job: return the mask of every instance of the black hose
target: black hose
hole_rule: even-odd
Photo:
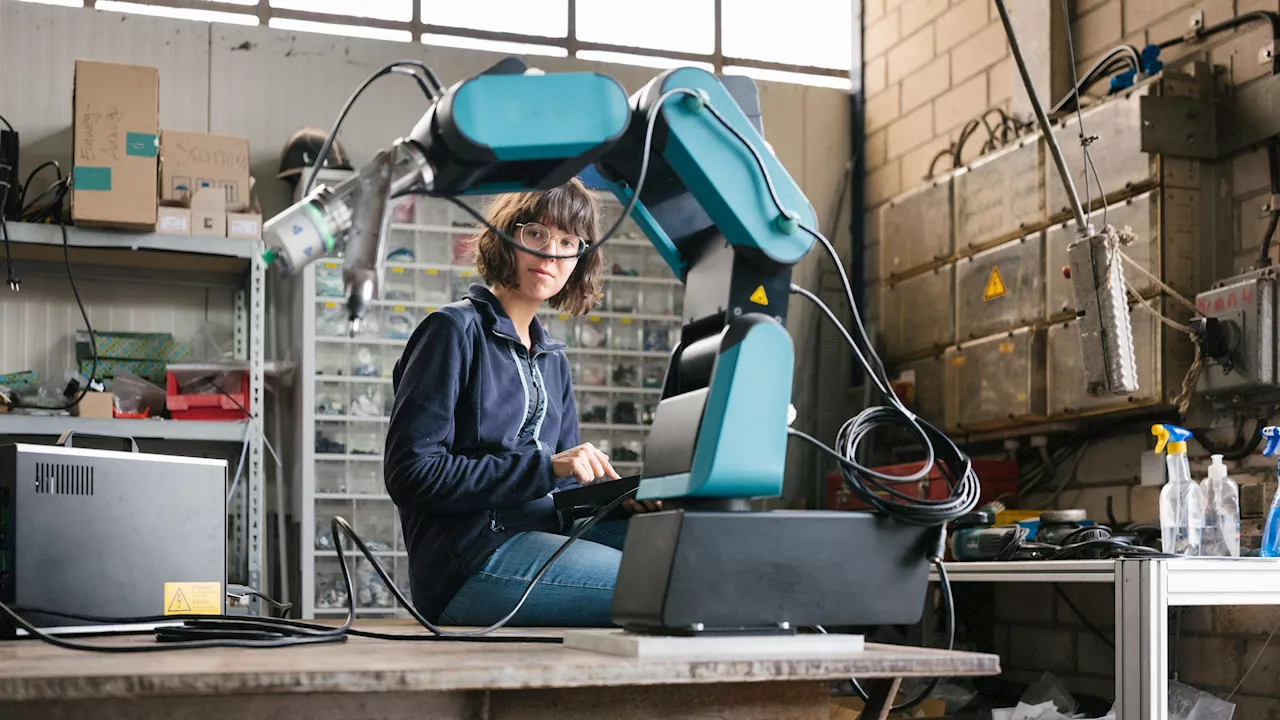
[[[1270,265],[1270,246],[1280,220],[1280,207],[1277,207],[1277,198],[1280,198],[1280,141],[1275,136],[1267,140],[1267,154],[1270,180],[1269,219],[1263,238],[1260,249],[1258,262],[1260,267],[1266,267]]]
[[[1237,442],[1227,448],[1217,447],[1202,430],[1192,430],[1192,435],[1201,446],[1211,455],[1222,455],[1225,461],[1239,461],[1253,454],[1261,443],[1263,438],[1262,431],[1265,421],[1257,420],[1252,437],[1241,446],[1240,442],[1244,438],[1237,438]]]
[[[1280,40],[1280,17],[1277,13],[1266,11],[1252,11],[1224,21],[1196,33],[1192,38],[1198,40],[1257,21],[1265,21],[1271,25],[1273,41]],[[1161,50],[1186,42],[1188,38],[1181,36],[1162,42],[1158,46]],[[1280,74],[1280,57],[1273,57],[1273,74]]]
[[[1072,108],[1068,106],[1077,95],[1085,93],[1093,84],[1117,70],[1116,63],[1124,63],[1136,71],[1141,71],[1141,64],[1140,57],[1136,49],[1130,45],[1121,45],[1114,48],[1096,61],[1086,72],[1080,80],[1076,87],[1072,90],[1050,109],[1051,116]]]

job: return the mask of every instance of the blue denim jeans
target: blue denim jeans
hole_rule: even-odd
[[[627,528],[627,520],[599,522],[570,546],[543,575],[522,607],[509,624],[515,626],[611,627],[610,610]],[[439,623],[449,625],[489,626],[505,616],[516,604],[539,567],[567,541],[567,536],[543,532],[524,532],[511,537],[492,554],[483,567],[468,580],[443,611]]]

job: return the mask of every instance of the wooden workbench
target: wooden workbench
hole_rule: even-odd
[[[396,642],[351,638],[344,643],[273,649],[215,649],[136,654],[107,654],[62,650],[34,640],[0,642],[0,719],[114,720],[156,718],[183,720],[329,719],[358,720],[449,720],[682,718],[752,720],[827,719],[830,678],[889,679],[875,686],[888,693],[903,676],[987,676],[999,673],[998,656],[869,644],[862,655],[836,660],[701,661],[691,660],[633,660],[567,649],[557,644],[486,644],[455,642]],[[399,621],[361,623],[361,628],[410,633],[411,627]],[[115,644],[154,642],[150,636],[124,636],[90,641]]]

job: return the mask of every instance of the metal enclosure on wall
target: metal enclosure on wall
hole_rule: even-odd
[[[1038,133],[891,199],[879,209],[882,339],[890,363],[904,385],[913,386],[915,401],[925,418],[936,412],[951,432],[1002,432],[1030,424],[1173,404],[1193,352],[1187,337],[1162,324],[1135,302],[1131,310],[1141,387],[1132,396],[1095,398],[1086,393],[1065,248],[1075,237],[1074,222],[1067,221],[1063,190]],[[1100,138],[1090,146],[1090,222],[1100,228],[1104,222],[1136,236],[1122,250],[1138,266],[1188,297],[1206,288],[1231,248],[1231,237],[1212,231],[1224,226],[1219,214],[1231,208],[1211,196],[1224,171],[1221,166],[1141,152],[1142,98],[1150,94],[1205,93],[1210,83],[1167,72],[1083,112],[1085,132]],[[1162,300],[1157,282],[1126,262],[1126,280],[1153,308],[1184,324],[1191,314],[1180,305]],[[1079,148],[1080,121],[1073,115],[1055,128],[1083,198],[1084,164]],[[941,365],[943,409],[924,398],[935,362]]]

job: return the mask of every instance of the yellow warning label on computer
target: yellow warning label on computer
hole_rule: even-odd
[[[224,596],[221,582],[165,582],[164,587],[164,615],[190,614],[203,615],[221,615]]]
[[[761,284],[749,297],[750,302],[764,306],[767,306],[769,302],[764,288]]]

